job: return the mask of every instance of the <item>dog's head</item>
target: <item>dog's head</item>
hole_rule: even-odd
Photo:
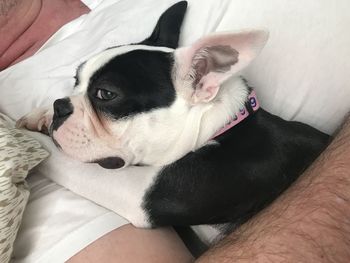
[[[217,34],[202,38],[189,47],[174,49],[153,44],[148,40],[140,44],[127,45],[109,49],[90,59],[79,68],[77,75],[77,83],[73,97],[57,100],[54,104],[54,117],[52,127],[52,137],[62,150],[69,155],[84,162],[96,162],[106,168],[120,168],[130,164],[161,165],[173,162],[202,143],[203,138],[207,140],[216,131],[209,131],[204,137],[200,135],[205,126],[214,129],[211,124],[216,122],[208,113],[223,101],[220,91],[223,83],[229,78],[237,75],[259,52],[266,42],[267,34],[262,31],[250,31],[235,34],[227,33]],[[230,93],[237,97],[228,98],[236,104],[243,104],[247,91],[240,88]],[[227,108],[230,103],[221,106]],[[221,120],[216,126],[223,124]]]

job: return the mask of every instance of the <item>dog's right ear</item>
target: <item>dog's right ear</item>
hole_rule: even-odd
[[[175,4],[169,8],[163,13],[159,19],[153,32],[150,37],[140,43],[141,44],[153,46],[160,46],[172,48],[177,48],[179,39],[180,31],[184,17],[187,7],[187,1],[182,1]]]

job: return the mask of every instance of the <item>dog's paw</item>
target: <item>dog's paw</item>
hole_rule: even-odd
[[[38,131],[47,134],[52,121],[53,114],[52,111],[47,108],[37,108],[32,111],[18,120],[16,123],[16,128],[25,128],[32,131]]]

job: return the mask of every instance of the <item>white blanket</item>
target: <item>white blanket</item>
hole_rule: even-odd
[[[302,3],[286,0],[221,0],[189,0],[189,7],[180,44],[188,44],[202,35],[212,31],[231,30],[238,30],[243,28],[262,27],[269,29],[271,33],[270,41],[261,55],[245,73],[249,81],[256,89],[263,107],[284,118],[303,121],[331,134],[340,124],[345,114],[350,108],[350,38],[349,32],[350,18],[348,12],[350,5],[348,0],[327,1],[311,0]],[[55,99],[71,94],[74,81],[75,70],[79,64],[98,52],[111,46],[140,41],[150,34],[160,14],[177,0],[134,0],[104,0],[102,4],[90,13],[68,24],[49,40],[47,44],[34,56],[17,64],[0,73],[0,110],[13,118],[17,119],[35,107],[52,104]],[[108,173],[103,176],[94,176],[90,171],[100,171],[100,167],[90,164],[81,164],[70,160],[57,151],[51,142],[37,134],[54,154],[40,169],[47,177],[77,193],[103,206],[113,210],[113,177],[120,175]],[[147,173],[152,168],[128,168],[120,173]]]

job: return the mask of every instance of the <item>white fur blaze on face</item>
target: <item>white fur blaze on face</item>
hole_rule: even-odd
[[[128,152],[134,156],[133,162],[147,165],[160,166],[173,162],[187,153],[189,148],[195,147],[195,143],[198,135],[200,120],[196,117],[201,115],[205,108],[191,109],[186,101],[179,96],[170,107],[157,109],[143,114],[139,114],[133,117],[113,123],[110,128],[114,134],[122,134],[120,139],[124,149],[128,149]]]

